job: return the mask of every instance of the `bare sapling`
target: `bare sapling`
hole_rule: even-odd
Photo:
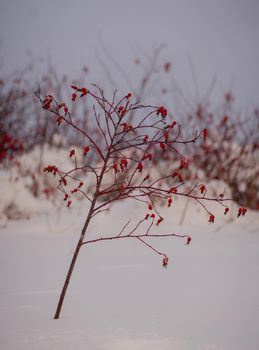
[[[206,202],[214,202],[222,206],[226,215],[228,211],[227,201],[231,200],[220,194],[214,197],[207,197],[204,185],[197,183],[186,186],[182,170],[185,163],[185,158],[182,153],[186,145],[193,143],[201,144],[206,141],[208,130],[193,131],[193,135],[188,139],[184,139],[181,126],[178,122],[170,119],[167,110],[164,106],[144,105],[139,102],[134,102],[134,96],[130,93],[119,99],[116,91],[111,98],[107,98],[102,89],[94,84],[91,89],[72,85],[72,104],[77,103],[86,97],[92,105],[92,111],[88,114],[92,118],[88,130],[78,126],[67,104],[56,100],[51,94],[43,98],[36,94],[44,109],[48,110],[53,119],[61,128],[65,126],[72,128],[82,136],[85,142],[81,150],[75,149],[69,149],[68,154],[74,161],[74,168],[65,172],[53,164],[46,166],[44,171],[58,177],[59,181],[58,188],[64,195],[64,202],[69,209],[77,199],[78,194],[82,195],[89,204],[89,208],[65,280],[59,299],[54,319],[59,319],[66,292],[81,248],[96,243],[108,240],[135,240],[144,245],[162,258],[162,266],[167,267],[169,259],[165,252],[158,250],[153,244],[155,238],[159,239],[172,237],[184,239],[185,244],[189,245],[191,241],[191,236],[170,232],[157,233],[157,227],[163,224],[164,218],[159,211],[161,202],[168,207],[174,205],[174,196],[180,196],[196,201],[203,207],[210,223],[214,222],[215,217],[206,206]],[[144,206],[144,213],[137,223],[131,224],[130,218],[126,218],[120,231],[109,236],[88,237],[89,227],[95,217],[111,209],[112,204],[124,200],[134,200]],[[176,163],[166,164],[163,173],[157,169],[162,162],[154,158],[158,156],[162,156],[166,153],[176,153],[182,160],[180,164]],[[247,209],[241,207],[240,215],[244,215]],[[134,112],[134,120],[130,117]]]

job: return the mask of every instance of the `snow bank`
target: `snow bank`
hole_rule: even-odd
[[[36,215],[46,210],[63,205],[62,194],[56,189],[58,184],[59,178],[56,176],[52,176],[43,171],[47,165],[55,165],[64,171],[70,170],[74,165],[73,161],[69,158],[69,152],[61,148],[54,148],[47,145],[37,146],[30,151],[17,158],[9,168],[0,170],[0,190],[1,194],[0,201],[0,219],[8,220],[28,219],[32,216]]]
[[[67,203],[63,202],[64,194],[56,189],[60,179],[59,175],[48,174],[42,170],[48,165],[55,165],[61,170],[67,172],[75,167],[74,159],[69,157],[70,150],[74,148],[77,155],[78,164],[82,163],[82,150],[72,146],[65,149],[63,148],[44,145],[42,146],[37,146],[29,152],[24,154],[15,160],[13,166],[8,169],[0,170],[0,220],[10,220],[27,219],[42,212],[47,212],[56,208],[65,207]],[[221,181],[214,180],[207,183],[203,182],[207,189],[207,195],[216,198],[220,193],[224,193],[224,198],[232,198],[232,192],[228,185]],[[173,201],[173,208],[177,207],[179,220],[185,221],[185,212],[189,210],[186,204],[188,200],[177,195],[172,195]],[[151,167],[147,161],[147,169],[143,172],[143,176],[149,173],[152,179],[159,178],[163,173],[163,169],[161,170],[156,167]],[[222,217],[224,211],[223,207],[214,202],[207,202],[208,208],[213,214]],[[103,183],[103,187],[108,186],[114,181],[114,176],[113,172],[109,172],[104,179]],[[227,203],[231,210],[226,219],[232,218],[236,217],[236,205],[230,202]],[[199,173],[200,178],[204,177],[202,170],[197,170],[192,163],[189,170],[193,173]],[[66,188],[67,193],[71,193],[71,189],[73,189],[73,182],[71,179]],[[206,214],[200,205],[196,205],[196,213]],[[92,183],[89,175],[87,181],[88,191]],[[186,182],[185,188],[191,188],[194,184]],[[76,199],[82,199],[82,195],[76,192]],[[171,168],[177,168],[178,163],[171,163]],[[198,186],[196,192],[200,194]],[[168,172],[167,167],[164,172]]]
[[[5,171],[0,171],[0,190],[1,194],[0,203],[0,219],[14,219],[12,220],[28,218],[28,219],[32,216],[39,213],[41,209],[43,203],[36,199],[31,193],[26,186],[26,178],[22,178],[17,176],[11,176]]]

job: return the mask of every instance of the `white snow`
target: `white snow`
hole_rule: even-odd
[[[104,242],[83,247],[65,300],[60,320],[52,320],[61,287],[77,241],[87,208],[81,205],[69,209],[53,210],[28,220],[9,222],[7,226],[1,228],[0,239],[0,348],[4,350],[139,350],[257,350],[259,346],[259,280],[259,256],[258,213],[249,212],[246,216],[232,222],[216,217],[216,224],[208,224],[206,215],[190,204],[183,226],[178,226],[183,206],[181,202],[168,209],[162,209],[165,220],[156,232],[171,232],[189,234],[193,239],[189,247],[182,239],[166,238],[151,242],[159,249],[165,252],[169,258],[168,269],[162,268],[162,258],[135,240]],[[117,233],[130,216],[134,222],[141,214],[141,209],[134,203],[116,203],[113,209],[113,214],[96,217],[88,233],[89,237]]]
[[[60,177],[56,176],[51,176],[43,171],[46,166],[51,165],[55,165],[64,171],[70,170],[74,165],[73,160],[69,158],[70,149],[75,149],[78,154],[78,158],[80,161],[80,154],[83,152],[74,146],[68,147],[67,151],[66,149],[58,147],[51,147],[46,144],[42,146],[36,146],[30,151],[16,158],[13,165],[6,169],[0,169],[0,219],[7,221],[9,219],[15,220],[24,219],[28,219],[33,216],[37,215],[43,211],[45,212],[54,208],[54,206],[59,207],[64,204],[62,202],[63,194],[56,190]],[[45,190],[53,190],[48,197],[49,201],[46,200]],[[64,140],[58,138],[56,134],[56,142],[60,143]],[[37,196],[35,194],[37,190]]]

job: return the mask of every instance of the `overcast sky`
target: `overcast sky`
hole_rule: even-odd
[[[233,88],[236,97],[243,103],[259,103],[259,0],[133,0],[129,1],[119,0],[0,0],[0,27],[1,55],[4,59],[4,70],[9,71],[22,66],[27,60],[28,51],[35,58],[50,56],[59,71],[71,75],[84,64],[97,69],[96,51],[100,49],[101,40],[129,74],[133,68],[130,64],[142,49],[151,52],[153,48],[161,44],[167,44],[162,56],[171,60],[178,80],[191,81],[190,68],[187,57],[191,58],[201,92],[208,87],[213,77],[217,77],[220,86],[224,89]]]

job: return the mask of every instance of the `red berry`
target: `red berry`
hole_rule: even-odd
[[[227,207],[226,206],[224,213],[225,216],[229,211],[229,208]]]
[[[73,148],[70,152],[70,158],[73,156],[75,156],[75,150]]]
[[[212,213],[211,215],[210,213],[209,222],[214,223],[215,219],[215,217]]]
[[[166,268],[168,264],[169,259],[165,254],[164,257],[162,261],[163,267]]]
[[[187,238],[186,245],[189,245],[192,239],[190,236],[188,237]]]

